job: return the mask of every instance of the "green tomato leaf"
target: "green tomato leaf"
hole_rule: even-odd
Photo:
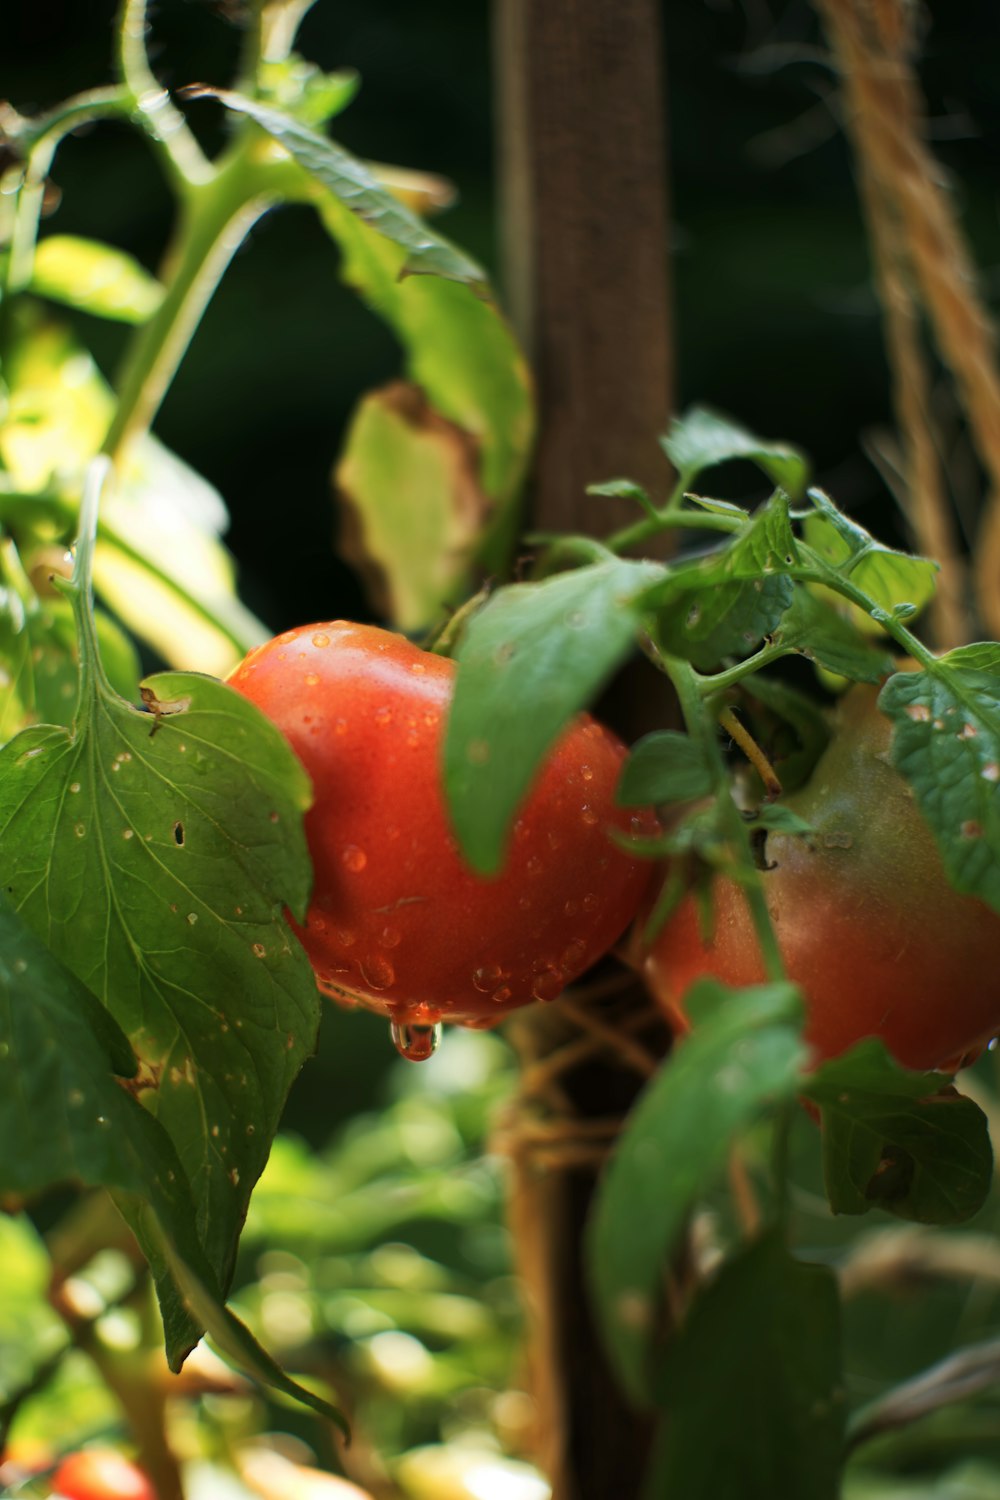
[[[751,829],[761,829],[795,835],[808,835],[814,832],[814,826],[782,803],[761,806],[747,822],[747,827]]]
[[[986,1117],[978,1106],[942,1082],[941,1074],[905,1072],[890,1058],[881,1042],[871,1037],[842,1056],[825,1063],[805,1081],[802,1092],[822,1108],[824,1172],[828,1197],[835,1213],[861,1214],[876,1205],[900,1218],[934,1224],[955,1224],[970,1218],[982,1207],[992,1183],[993,1161]]]
[[[346,1437],[350,1438],[350,1429],[345,1417],[334,1404],[321,1395],[290,1378],[258,1342],[248,1328],[217,1296],[199,1272],[197,1262],[193,1265],[173,1247],[168,1236],[163,1236],[163,1250],[174,1279],[194,1320],[205,1328],[221,1352],[237,1367],[262,1385],[280,1392],[335,1423]]]
[[[431,275],[461,282],[485,295],[488,289],[485,273],[473,260],[434,232],[387,191],[367,165],[330,140],[284,112],[227,90],[199,89],[190,96],[218,98],[230,111],[250,117],[305,170],[305,171],[361,221],[404,249],[406,256],[400,275]]]
[[[800,452],[788,445],[761,439],[728,418],[703,407],[693,407],[681,417],[673,419],[668,433],[660,442],[678,474],[681,485],[687,488],[701,472],[734,459],[746,459],[754,463],[795,500],[804,493],[809,477],[808,462]]]
[[[713,981],[700,981],[684,999],[689,1012],[702,1012],[695,1028],[646,1089],[632,1111],[599,1190],[587,1238],[589,1276],[597,1316],[614,1367],[628,1395],[639,1404],[651,1401],[650,1364],[661,1311],[659,1303],[663,1272],[691,1209],[722,1171],[733,1140],[775,1104],[793,1098],[800,1089],[808,1054],[800,1038],[801,1002],[793,985],[773,984],[732,991]]]
[[[31,929],[100,998],[128,1036],[141,1062],[145,1101],[171,1137],[195,1192],[198,1232],[220,1284],[228,1284],[238,1233],[291,1083],[314,1046],[320,1009],[308,960],[281,915],[284,903],[301,916],[307,899],[310,868],[300,820],[310,797],[305,775],[280,733],[234,690],[205,677],[166,673],[144,685],[157,716],[136,710],[90,672],[74,726],[26,729],[0,752],[0,870],[3,885]]]
[[[889,679],[879,698],[879,708],[891,718],[894,728],[891,751],[893,763],[913,788],[917,803],[934,835],[948,876],[956,890],[975,896],[1000,912],[1000,671],[977,665],[987,659],[982,647],[970,647],[971,657],[954,651],[928,671],[897,674]]]
[[[618,478],[588,486],[586,492],[590,496],[605,498],[630,500],[647,513],[655,513],[655,508],[652,499],[644,488],[632,480],[622,478]]]
[[[540,763],[572,715],[587,704],[633,648],[641,615],[637,600],[662,569],[656,564],[611,559],[533,583],[504,587],[470,620],[457,649],[459,668],[445,739],[445,785],[456,832],[466,857],[482,874],[494,873],[502,863],[508,829]]]
[[[367,167],[329,141],[262,107],[226,95],[224,101],[247,111],[285,147],[301,169],[301,194],[315,206],[325,228],[342,253],[342,276],[392,329],[404,347],[406,379],[421,390],[430,412],[460,430],[475,460],[462,459],[473,480],[456,489],[453,461],[444,465],[432,493],[422,431],[393,426],[394,476],[407,472],[410,461],[422,469],[421,483],[398,491],[379,471],[369,406],[361,405],[353,419],[337,471],[338,484],[349,496],[367,572],[380,572],[389,585],[388,614],[401,623],[418,596],[424,621],[463,588],[474,558],[481,553],[488,571],[500,570],[511,546],[515,505],[535,432],[531,374],[509,327],[496,308],[484,271],[412,213],[378,177],[385,169]],[[402,536],[396,524],[400,510],[428,504],[438,523],[421,535],[419,518],[411,517]],[[459,541],[442,554],[436,533],[443,524],[452,532],[458,525]]]
[[[822,559],[868,594],[879,608],[889,613],[902,605],[911,605],[913,615],[923,609],[934,595],[938,564],[928,559],[896,551],[879,543],[862,527],[842,513],[824,492],[814,488],[808,493],[816,510],[804,521],[804,540]],[[856,617],[864,629],[881,629],[881,625],[859,610]]]
[[[715,667],[728,655],[745,656],[776,628],[792,599],[794,584],[786,572],[798,563],[798,551],[785,496],[778,493],[756,511],[725,544],[694,562],[676,564],[649,592],[643,603],[656,610],[660,638],[668,652],[685,657],[703,670]]]
[[[413,516],[401,538],[394,523],[402,505],[427,504],[428,475],[417,494],[409,485],[399,496],[374,469],[366,406],[360,406],[350,424],[336,475],[339,486],[351,496],[370,564],[388,575],[397,596],[416,588],[428,599],[436,592],[438,608],[464,588],[473,558],[481,554],[488,572],[504,568],[514,526],[516,504],[534,437],[534,407],[529,369],[510,329],[494,304],[464,282],[433,276],[403,277],[407,250],[369,225],[317,180],[304,177],[307,192],[328,233],[341,250],[344,279],[392,329],[404,349],[406,379],[424,394],[428,416],[409,433],[397,429],[393,436],[400,468],[410,453],[416,460],[426,427],[437,418],[454,425],[472,457],[459,455],[454,441],[455,460],[444,467],[433,509],[459,537],[446,555],[435,549],[435,535],[413,536],[420,520]],[[469,477],[456,487],[455,470],[459,461]],[[371,483],[359,487],[355,474],[369,470]],[[390,599],[391,615],[400,620],[403,605]]]
[[[35,252],[30,289],[37,294],[98,316],[133,324],[143,323],[156,309],[163,297],[163,287],[131,255],[98,241],[71,235],[53,235],[40,240]]]
[[[956,648],[942,656],[939,660],[951,666],[967,669],[974,672],[993,673],[1000,673],[1000,643],[988,642],[979,642]]]
[[[689,735],[672,731],[649,734],[635,745],[623,771],[617,791],[617,801],[623,806],[645,806],[689,801],[709,795],[714,784],[714,774],[711,761],[703,745]]]
[[[336,1407],[288,1378],[222,1302],[195,1232],[196,1215],[189,1183],[165,1128],[132,1095],[146,1082],[125,1034],[95,997],[24,925],[6,896],[0,893],[0,1150],[0,1196],[24,1197],[64,1183],[106,1187],[123,1198],[126,1211],[145,1205],[137,1214],[160,1259],[168,1266],[194,1330],[206,1329],[228,1356],[246,1372],[346,1427]],[[131,1080],[131,1092],[121,1081]]]
[[[826,590],[816,590],[797,585],[787,611],[773,631],[773,643],[803,655],[829,671],[853,681],[880,683],[893,669],[894,659],[890,653],[872,642],[853,621],[861,616],[859,611],[851,611],[850,618],[836,608]]]
[[[669,1415],[661,1429],[643,1493],[650,1500],[672,1495],[768,1500],[808,1496],[810,1500],[836,1500],[840,1493],[846,1408],[841,1365],[840,1311],[836,1280],[828,1268],[803,1262],[790,1255],[779,1234],[770,1232],[726,1260],[715,1279],[701,1291],[672,1342],[657,1382],[658,1402]]]
[[[744,658],[758,648],[763,638],[775,632],[793,598],[794,583],[789,577],[774,575],[756,580],[701,589],[692,599],[679,600],[659,613],[659,633],[663,646],[670,654],[681,656],[701,670],[710,671],[728,657]]]

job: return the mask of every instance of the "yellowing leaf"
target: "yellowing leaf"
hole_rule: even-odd
[[[466,434],[432,410],[417,387],[398,381],[366,397],[357,408],[335,476],[346,522],[340,548],[366,577],[378,608],[405,630],[415,631],[430,625],[445,598],[466,574],[491,505],[479,486],[477,450]]]

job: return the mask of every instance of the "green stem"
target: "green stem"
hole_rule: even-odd
[[[101,450],[117,462],[131,439],[148,430],[213,293],[231,259],[251,227],[271,203],[270,180],[265,163],[255,162],[245,138],[208,182],[190,188],[164,270],[165,296],[153,315],[138,331],[119,380],[117,408]]]
[[[775,661],[790,653],[788,648],[780,645],[765,645],[752,655],[732,667],[711,675],[697,674],[699,692],[706,698],[721,693]]]
[[[17,193],[4,281],[5,298],[25,290],[30,283],[46,182],[57,148],[64,137],[75,128],[99,119],[126,115],[131,102],[126,92],[119,87],[88,91],[67,101],[56,110],[36,121],[26,121],[17,134],[17,144],[27,153],[23,181]]]
[[[786,972],[759,873],[754,862],[749,833],[740,812],[729,791],[729,780],[714,721],[702,695],[699,676],[688,662],[657,652],[657,661],[670,678],[677,693],[682,714],[689,732],[707,751],[713,773],[716,797],[722,812],[724,830],[737,854],[737,879],[742,887],[753,921],[768,981],[778,981],[786,978]]]
[[[936,666],[937,657],[907,627],[890,612],[878,606],[873,599],[846,576],[830,565],[811,548],[800,542],[798,548],[800,557],[806,559],[811,566],[788,569],[788,576],[803,582],[819,583],[856,605],[867,614],[909,654],[926,669],[931,670]]]
[[[184,117],[155,77],[149,65],[145,39],[148,27],[146,0],[121,0],[116,29],[118,73],[128,92],[134,117],[160,151],[165,168],[179,196],[184,197],[192,186],[207,183],[212,176],[213,168],[202,152]]]
[[[96,457],[89,463],[85,477],[80,509],[79,528],[72,578],[58,583],[59,590],[69,596],[72,604],[77,632],[79,667],[77,714],[90,700],[97,685],[106,683],[96,631],[94,614],[92,576],[101,494],[111,472],[111,462],[105,457]]]
[[[614,533],[604,544],[612,552],[619,553],[642,544],[666,529],[684,529],[718,531],[731,534],[740,530],[747,523],[745,518],[703,511],[684,511],[681,507],[686,491],[686,480],[682,479],[673,490],[667,504],[654,513]]]

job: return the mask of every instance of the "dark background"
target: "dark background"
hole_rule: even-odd
[[[671,0],[663,5],[668,102],[679,408],[697,399],[726,410],[763,434],[797,442],[813,456],[820,480],[845,507],[882,534],[896,524],[889,493],[865,452],[866,435],[888,423],[889,400],[878,313],[846,146],[837,128],[834,83],[812,8],[801,0]],[[347,416],[359,393],[395,375],[400,361],[393,338],[338,280],[337,256],[309,210],[286,209],[263,220],[237,257],[216,295],[156,424],[160,436],[220,488],[232,511],[231,545],[239,561],[244,597],[276,631],[306,619],[365,614],[366,604],[354,577],[335,555],[329,475]],[[503,279],[496,261],[489,6],[455,0],[318,0],[301,31],[299,51],[327,68],[352,66],[363,76],[359,97],[333,127],[338,140],[365,157],[445,173],[461,195],[440,226]],[[948,171],[990,298],[998,284],[999,13],[994,4],[957,0],[926,9],[922,71],[936,151]],[[169,231],[172,205],[145,142],[125,129],[105,125],[67,140],[53,172],[63,197],[50,229],[93,235],[126,247],[155,269]],[[113,5],[109,0],[8,0],[0,27],[0,96],[29,112],[109,78]],[[229,82],[240,39],[225,7],[203,0],[163,0],[152,10],[154,67],[168,86]],[[352,1066],[340,1073],[336,1114],[349,1113],[370,1098],[371,1076],[356,1051],[365,1037],[372,1061],[390,1054],[380,1024],[346,1016],[324,1027],[324,1049],[337,1051],[350,1026]],[[971,517],[977,501],[979,474],[943,400],[955,492]],[[111,376],[126,336],[117,326],[80,316],[78,329]],[[191,121],[208,144],[222,140],[218,112],[205,103],[191,106]],[[294,1096],[290,1116],[303,1120],[317,1098],[308,1087]]]

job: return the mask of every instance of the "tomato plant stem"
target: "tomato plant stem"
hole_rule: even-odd
[[[160,305],[138,333],[128,355],[119,382],[117,407],[102,448],[116,462],[133,436],[148,429],[220,279],[249,230],[271,202],[266,164],[253,160],[253,144],[244,136],[208,182],[192,185],[183,203],[176,236],[167,256],[165,273],[166,291]]]

